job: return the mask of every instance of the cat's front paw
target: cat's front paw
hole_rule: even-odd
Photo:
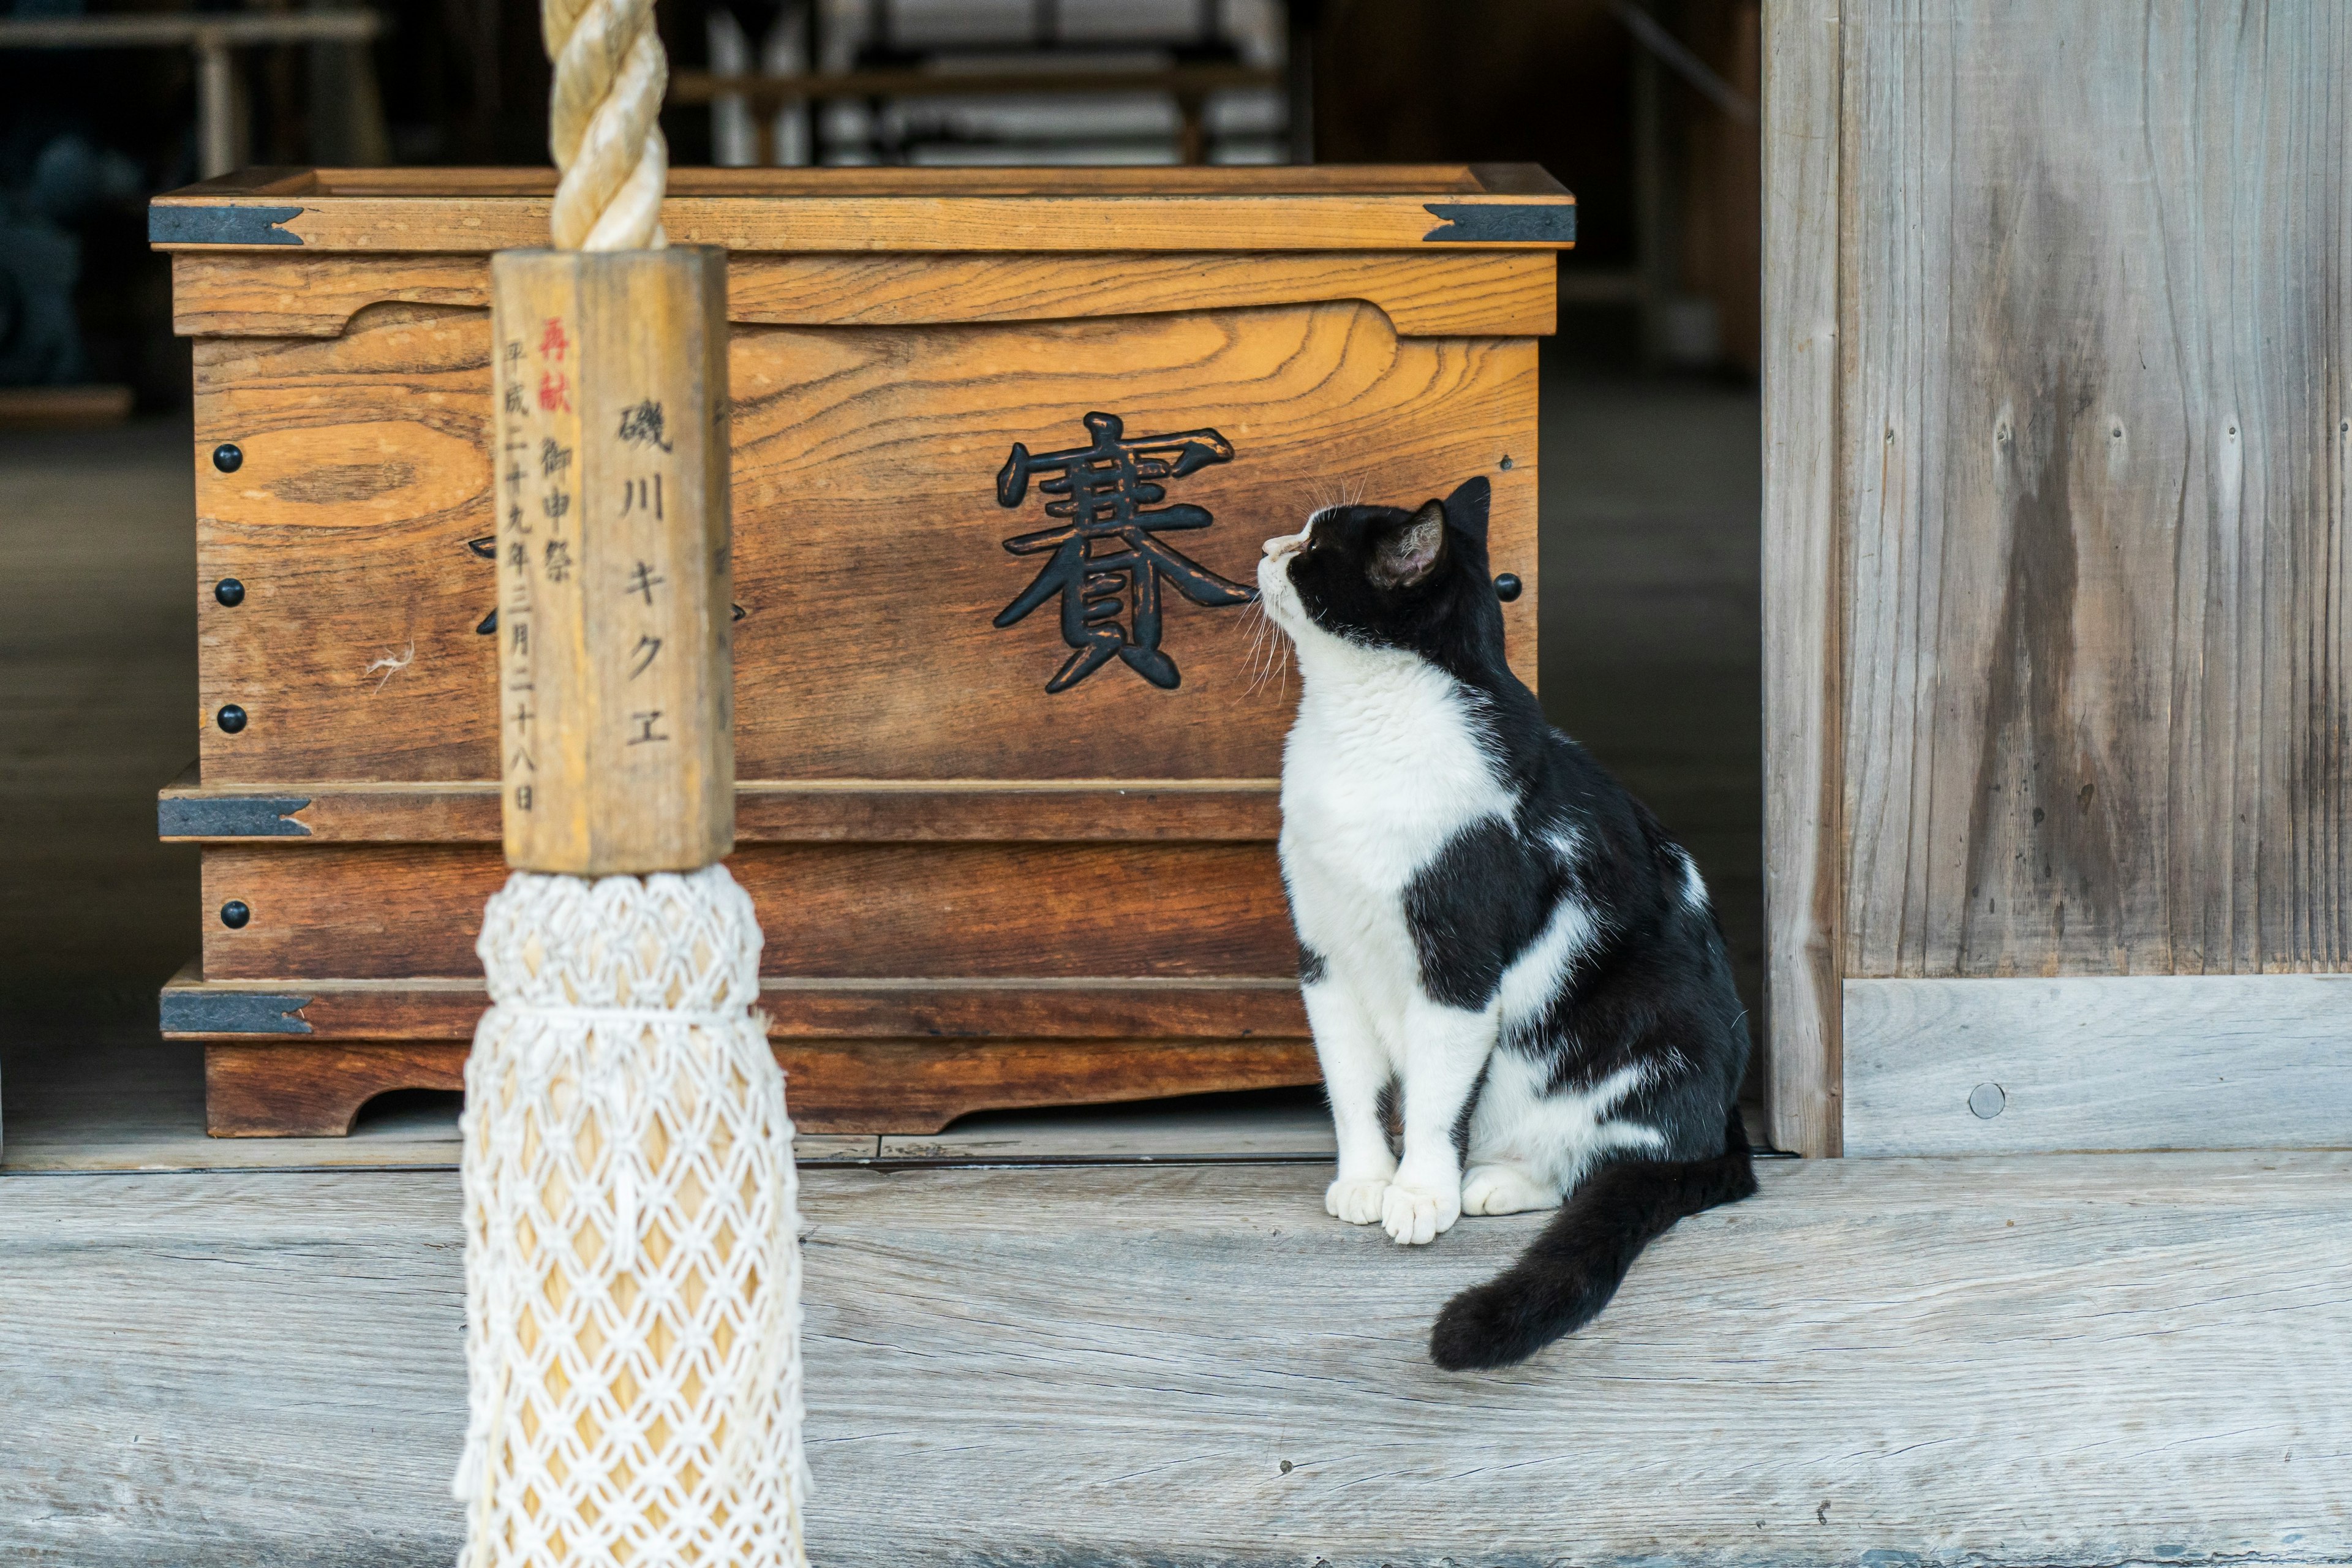
[[[1461,1201],[1463,1212],[1475,1215],[1496,1215],[1557,1207],[1562,1200],[1558,1191],[1544,1186],[1514,1167],[1504,1165],[1474,1165],[1464,1176]]]
[[[1390,1184],[1381,1201],[1381,1219],[1391,1238],[1401,1245],[1424,1245],[1452,1227],[1461,1214],[1461,1197],[1458,1184],[1442,1191],[1418,1187],[1400,1181]]]
[[[1326,1208],[1330,1215],[1352,1225],[1369,1224],[1382,1217],[1383,1196],[1391,1185],[1386,1178],[1342,1178],[1333,1181],[1326,1190]]]

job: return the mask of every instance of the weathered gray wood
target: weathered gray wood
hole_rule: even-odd
[[[2066,1150],[2352,1148],[2352,975],[2223,976],[1989,980],[1864,980],[1844,984],[1846,1150],[1849,1154],[2027,1153]]]
[[[1041,1111],[989,1112],[964,1118],[942,1132],[927,1136],[882,1134],[876,1155],[883,1163],[978,1164],[1271,1162],[1328,1163],[1337,1151],[1330,1117],[1318,1090],[1254,1095],[1254,1103],[1203,1107],[1175,1100]],[[1761,1148],[1765,1136],[1759,1107],[1742,1105],[1751,1142]]]
[[[6,1082],[6,1142],[0,1149],[0,1172],[21,1173],[340,1169],[457,1169],[459,1155],[458,1096],[416,1094],[378,1102],[364,1111],[350,1136],[341,1138],[208,1138],[201,1047],[155,1042],[152,1030],[57,1030],[0,1049]],[[795,1141],[801,1161],[872,1159],[877,1145],[874,1135],[803,1134]]]
[[[2344,540],[2352,438],[2352,207],[2343,176],[2351,148],[2352,9],[2307,0],[2126,0],[2054,6],[2040,0],[1845,0],[1843,306],[1850,329],[1841,486],[1850,529],[1845,725],[1848,974],[1858,977],[2328,971],[2352,964],[2352,560]]]
[[[1337,1151],[1330,1117],[1317,1090],[1301,1093],[1255,1097],[1261,1103],[1212,1110],[1163,1100],[1132,1107],[1094,1107],[1058,1111],[989,1112],[965,1118],[941,1132],[926,1136],[882,1134],[877,1155],[884,1161],[968,1163],[1214,1161],[1253,1160],[1330,1161]]]
[[[826,1568],[956,1563],[1360,1564],[1616,1563],[2001,1565],[2352,1562],[2352,1154],[1778,1163],[1756,1202],[1686,1222],[1653,1248],[1595,1330],[1515,1373],[1449,1378],[1422,1359],[1428,1318],[1450,1291],[1498,1268],[1541,1219],[1467,1220],[1433,1248],[1408,1253],[1322,1215],[1316,1166],[805,1173],[813,1557]],[[0,1185],[0,1407],[9,1412],[9,1463],[0,1467],[0,1537],[19,1563],[443,1564],[459,1534],[446,1488],[462,1423],[457,1192],[446,1173],[14,1177]]]
[[[1763,137],[1764,141],[1764,649],[1767,976],[1766,1093],[1774,1144],[1810,1156],[1840,1152],[1838,1006],[1842,858],[1838,747],[1840,649],[1837,479],[1839,385],[1839,0],[1776,0],[1764,7]]]
[[[322,1568],[446,1568],[457,1549],[458,1523],[447,1491],[464,1430],[460,1213],[455,1173],[362,1175],[8,1176],[0,1191],[0,1409],[6,1410],[8,1462],[0,1466],[0,1538],[12,1563],[96,1568],[211,1563],[315,1564]]]

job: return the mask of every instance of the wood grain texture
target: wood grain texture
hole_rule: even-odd
[[[1560,239],[1447,237],[1447,222],[1430,204],[1573,214],[1574,198],[1539,170],[1523,165],[1442,165],[1330,171],[1278,169],[1112,170],[674,170],[660,219],[673,244],[719,245],[730,250],[877,251],[1310,250],[1457,247],[1555,251],[1570,247]],[[492,251],[542,244],[547,229],[551,184],[538,170],[435,171],[392,180],[356,178],[365,171],[316,171],[307,181],[290,174],[268,195],[177,192],[155,199],[156,206],[299,208],[277,226],[307,250],[394,252]],[[158,249],[217,248],[168,242]]]
[[[743,323],[806,326],[902,326],[965,321],[1070,319],[1358,300],[1380,308],[1401,337],[1547,335],[1556,329],[1556,262],[1544,252],[1451,252],[1426,255],[1389,252],[1031,255],[739,254],[729,258],[729,319]],[[183,336],[333,337],[363,308],[391,302],[488,307],[488,258],[481,256],[287,254],[281,251],[194,251],[173,257],[174,331]]]
[[[1842,658],[1837,466],[1839,430],[1840,39],[1837,5],[1781,0],[1764,11],[1763,618],[1767,943],[1765,1084],[1774,1146],[1811,1156],[1837,1155],[1841,1148],[1839,1005],[1843,851],[1838,763]]]
[[[991,1109],[1099,1104],[1201,1093],[1299,1086],[1321,1080],[1311,1039],[940,1040],[777,1041],[773,1050],[786,1075],[789,1107],[796,1126],[814,1133],[935,1133],[963,1115]]]
[[[6,1144],[0,1152],[0,1173],[86,1172],[153,1173],[240,1169],[457,1169],[461,1093],[411,1094],[370,1101],[346,1137],[214,1139],[205,1133],[204,1054],[198,1047],[157,1047],[150,1030],[71,1030],[69,1049],[59,1039],[0,1040],[0,1068],[6,1079]],[[1331,1159],[1329,1114],[1312,1088],[1286,1092],[982,1112],[962,1118],[946,1131],[889,1134],[796,1132],[793,1150],[797,1164],[876,1161],[968,1163]]]
[[[735,809],[737,839],[742,843],[870,841],[1273,841],[1279,830],[1278,780],[1131,780],[1031,782],[845,780],[738,783]],[[221,806],[252,799],[299,802],[285,813],[259,813],[299,827],[292,842],[488,842],[500,838],[499,786],[479,783],[205,786],[190,780],[158,792],[163,801]],[[252,836],[244,831],[164,833],[166,842],[238,842]]]
[[[343,337],[327,342],[220,340],[194,343],[194,381],[200,758],[207,783],[259,778],[285,745],[301,760],[291,778],[495,780],[495,647],[473,628],[495,609],[494,565],[467,542],[493,535],[488,314],[403,304],[370,308]],[[341,742],[317,729],[341,711],[371,738],[347,766],[331,760]],[[212,716],[230,700],[246,707],[252,723],[236,736],[220,731]],[[220,442],[235,442],[244,458],[236,473],[221,473],[210,456]],[[216,602],[215,584],[234,575],[246,587],[235,607]]]
[[[1910,1162],[1780,1162],[1762,1170],[1759,1199],[1683,1223],[1650,1249],[1595,1328],[1519,1371],[1465,1379],[1433,1372],[1421,1347],[1446,1295],[1500,1268],[1542,1218],[1468,1219],[1434,1247],[1408,1253],[1321,1214],[1319,1167],[803,1173],[813,1559],[832,1565],[1018,1563],[1359,1568],[1589,1561],[1996,1568],[2352,1562],[2352,1228],[2347,1155],[2183,1155]],[[28,1563],[124,1568],[219,1561],[407,1568],[448,1562],[461,1525],[446,1489],[464,1423],[457,1189],[450,1173],[10,1177],[0,1227],[0,1399],[16,1414],[0,1487],[0,1531]]]
[[[1213,427],[1234,446],[1234,458],[1168,483],[1169,500],[1207,508],[1216,525],[1170,539],[1227,580],[1251,582],[1264,540],[1297,527],[1344,475],[1368,497],[1438,497],[1475,473],[1493,479],[1492,549],[1496,572],[1536,566],[1536,354],[1532,340],[1397,340],[1378,310],[1352,302],[1316,306],[1054,323],[859,330],[760,329],[739,336],[735,370],[740,595],[753,614],[739,627],[740,763],[748,776],[1274,776],[1292,704],[1281,682],[1252,686],[1249,615],[1193,606],[1171,593],[1165,647],[1181,667],[1181,688],[1156,691],[1118,668],[1056,695],[1045,688],[1067,654],[1046,610],[1001,630],[992,621],[1035,576],[1035,559],[1008,555],[1000,542],[1044,524],[1035,500],[1008,510],[977,479],[992,476],[1016,441],[1037,452],[1086,444],[1078,415],[1094,408],[1121,414],[1131,435]],[[1526,595],[1504,608],[1515,667],[1532,681],[1536,667],[1535,579]],[[805,498],[822,498],[824,528],[791,526]],[[766,700],[760,680],[792,684],[791,705]]]
[[[1017,1037],[1055,1038],[1139,1037],[1230,1039],[1306,1037],[1307,1026],[1296,983],[1289,979],[904,979],[854,981],[771,978],[763,983],[759,1004],[770,1038]],[[292,1033],[308,1041],[469,1040],[488,1000],[479,980],[454,978],[285,982],[203,980],[190,967],[164,986],[165,1002],[183,1021],[206,1003],[258,994],[289,996],[282,1016],[308,1027]],[[165,1027],[163,1037],[180,1040],[251,1039],[253,1030]]]
[[[790,1109],[796,1128],[812,1134],[935,1134],[961,1116],[993,1109],[1095,1104],[1313,1084],[1320,1080],[1312,1042],[1308,1038],[789,1039],[772,1047],[787,1077]],[[206,1129],[213,1137],[342,1137],[369,1099],[395,1089],[461,1089],[468,1043],[443,1040],[297,1041],[259,1044],[215,1041],[205,1044]]]
[[[1272,844],[1102,843],[1087,844],[850,844],[745,847],[727,863],[754,900],[764,936],[763,973],[811,979],[1038,977],[1291,978],[1297,953]],[[485,900],[509,875],[501,855],[491,846],[320,845],[291,850],[210,844],[204,848],[205,976],[210,980],[472,978],[480,973],[474,949]],[[210,913],[233,898],[249,906],[250,923],[233,931]]]
[[[266,252],[206,250],[173,253],[172,260],[173,331],[176,335],[194,337],[339,337],[352,316],[371,304],[404,303],[488,309],[489,302],[488,258],[477,255],[408,254],[389,267],[382,257],[357,255],[278,256]]]
[[[2081,1150],[2352,1148],[2352,975],[2217,975],[1987,980],[1860,980],[1844,984],[1847,1152],[1856,1154],[2027,1153]]]
[[[1016,441],[1040,452],[1085,442],[1082,413],[1117,411],[1134,435],[1215,427],[1235,456],[1169,485],[1171,500],[1207,507],[1216,525],[1181,535],[1187,554],[1230,579],[1247,581],[1263,539],[1288,531],[1342,486],[1414,501],[1484,472],[1494,481],[1494,563],[1529,585],[1506,613],[1515,668],[1532,683],[1536,669],[1536,353],[1528,338],[1399,340],[1375,308],[1345,303],[1058,322],[881,329],[739,328],[733,342],[735,536],[737,770],[743,778],[1271,778],[1291,706],[1281,681],[1254,685],[1244,613],[1199,607],[1171,595],[1164,647],[1181,667],[1181,688],[1158,691],[1118,667],[1057,695],[1043,689],[1066,653],[1045,611],[1003,631],[990,624],[1035,573],[1001,542],[1044,521],[1035,503],[1000,507],[993,479]],[[199,341],[196,415],[204,712],[234,700],[252,717],[242,733],[204,732],[205,784],[458,781],[495,776],[489,639],[474,629],[493,606],[491,567],[467,543],[489,533],[488,329],[478,311],[379,304],[335,340]],[[247,587],[235,610],[211,602],[210,584],[233,574]],[[207,456],[224,439],[246,452],[235,475],[215,472]]]
[[[212,1043],[205,1047],[206,1132],[215,1137],[346,1137],[364,1103],[377,1095],[398,1089],[462,1089],[466,1047],[404,1040],[339,1043],[308,1042],[298,1045]]]
[[[1851,858],[1846,971],[1853,977],[2221,973],[2337,970],[2352,960],[2351,559],[2343,541],[2352,452],[2352,207],[2343,185],[2352,14],[2335,5],[2135,3],[2054,8],[2006,0],[1846,0],[1844,38],[1849,360],[1841,485],[1851,529],[1844,770]]]
[[[735,794],[725,256],[712,247],[671,247],[645,252],[511,251],[492,258],[499,628],[499,727],[506,859],[518,869],[587,877],[699,870],[731,850]]]

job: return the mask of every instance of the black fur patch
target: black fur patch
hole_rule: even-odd
[[[1327,967],[1324,957],[1301,941],[1297,945],[1297,972],[1301,985],[1309,985],[1320,983],[1326,978]]]
[[[1405,911],[1419,959],[1423,987],[1433,1001],[1472,1011],[1483,1010],[1494,998],[1506,966],[1540,933],[1549,912],[1559,875],[1528,849],[1510,825],[1495,819],[1459,832],[1413,879],[1404,894]]]

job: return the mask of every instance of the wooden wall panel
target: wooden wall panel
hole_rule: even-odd
[[[1765,1089],[1774,1144],[1816,1157],[1839,1153],[1839,997],[1843,852],[1838,735],[1841,610],[1836,489],[1840,333],[1837,256],[1839,235],[1839,25],[1835,6],[1781,4],[1766,9],[1763,112],[1765,285],[1763,359],[1765,802],[1767,934]]]
[[[1536,344],[1529,339],[1400,339],[1373,306],[1341,303],[1062,322],[907,328],[740,328],[734,341],[736,561],[739,775],[748,778],[1025,778],[1260,777],[1275,774],[1294,691],[1253,681],[1247,615],[1170,599],[1165,643],[1182,684],[1163,692],[1116,664],[1057,696],[1043,689],[1066,655],[1048,604],[1009,630],[990,623],[1035,574],[1040,558],[1008,555],[1001,541],[1046,525],[1036,489],[1016,509],[998,505],[994,479],[1016,440],[1036,453],[1086,444],[1081,414],[1118,413],[1133,437],[1214,426],[1235,456],[1169,484],[1169,500],[1208,507],[1215,526],[1168,538],[1228,579],[1249,581],[1264,538],[1294,529],[1315,505],[1348,491],[1417,503],[1483,471],[1494,481],[1494,563],[1536,587]],[[341,338],[199,342],[196,412],[205,783],[463,780],[495,776],[491,638],[475,630],[493,604],[492,564],[468,547],[488,532],[487,321],[478,310],[389,303],[362,310]],[[1534,679],[1536,591],[1506,608],[1517,666]],[[241,606],[215,604],[212,584],[232,574],[247,586]],[[236,472],[219,473],[206,456],[223,440],[245,450]],[[251,716],[235,736],[208,721],[228,701]]]
[[[743,847],[727,864],[755,900],[764,938],[763,974],[845,979],[876,977],[1293,976],[1297,953],[1272,844],[1136,842],[1085,844],[848,844]],[[474,950],[485,901],[509,876],[498,846],[362,845],[205,848],[204,977],[209,981],[479,975]],[[231,931],[210,913],[232,899],[249,906],[249,923]]]
[[[2352,1148],[2352,976],[2307,974],[1850,981],[1844,985],[1845,1152],[1859,1155],[1946,1155],[2159,1149]]]
[[[2349,616],[2347,364],[2352,364],[2352,207],[2345,190],[2352,13],[2340,5],[2149,0],[2053,7],[2030,0],[1844,0],[1844,314],[1851,332],[1842,417],[1847,550],[1843,807],[1851,855],[1844,949],[1850,976],[2221,973],[2342,968],[2352,959]]]

